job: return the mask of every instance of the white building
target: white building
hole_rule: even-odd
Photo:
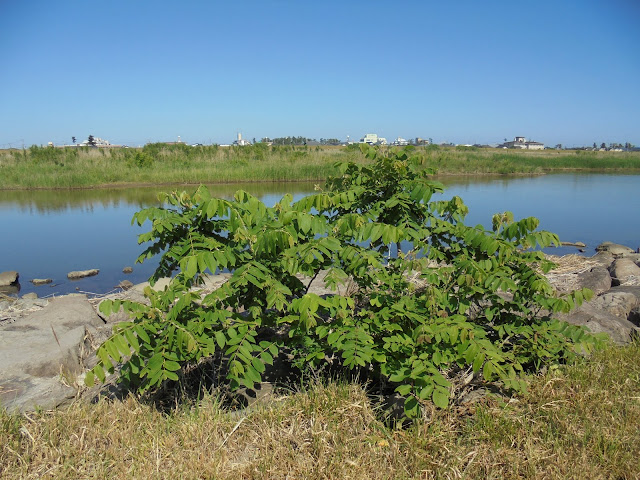
[[[233,145],[242,146],[247,146],[252,144],[249,141],[242,138],[242,134],[241,133],[237,133],[237,140],[233,142]]]
[[[376,144],[378,142],[378,138],[377,134],[371,133],[367,133],[369,134],[365,134],[360,140],[360,143]]]
[[[516,136],[512,142],[506,142],[500,146],[503,148],[514,148],[521,149],[540,150],[544,150],[544,144],[539,142],[528,140],[524,137],[520,136]]]
[[[401,137],[397,137],[395,141],[394,140],[393,145],[402,146],[406,146],[410,143],[407,140]]]
[[[378,135],[373,133],[369,133],[364,135],[364,137],[360,139],[360,143],[365,143],[373,145],[387,145],[387,142],[386,138],[382,137],[378,137]]]
[[[110,147],[111,145],[109,141],[98,137],[94,137],[93,139],[94,141],[94,145],[98,147]],[[79,146],[89,146],[89,142],[88,139],[80,143]]]

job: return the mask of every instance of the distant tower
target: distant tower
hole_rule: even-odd
[[[237,135],[237,139],[238,143],[241,143],[242,137],[240,132],[238,132]]]
[[[177,139],[177,143],[182,143],[181,141],[181,137],[178,135]]]

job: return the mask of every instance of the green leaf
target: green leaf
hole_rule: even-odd
[[[273,365],[273,358],[269,353],[265,351],[260,354],[261,360],[266,364]]]
[[[114,335],[113,337],[113,341],[115,345],[119,351],[122,355],[127,356],[131,354],[130,346],[122,335]]]
[[[85,377],[84,382],[86,386],[90,388],[94,386],[95,375],[94,375],[93,371],[90,370],[86,373]]]
[[[404,407],[404,411],[408,418],[418,418],[420,411],[420,406],[417,399],[411,395],[405,402]]]
[[[181,365],[178,362],[174,361],[168,360],[164,362],[164,367],[166,370],[173,371],[177,371],[181,369]]]
[[[149,336],[147,332],[142,325],[135,325],[134,328],[135,331],[138,336],[146,345],[150,345],[151,341]]]
[[[433,403],[438,407],[443,409],[447,407],[449,403],[449,395],[448,391],[441,390],[436,388],[433,392],[432,397]]]
[[[96,374],[94,375],[99,379],[101,383],[104,383],[106,376],[103,368],[102,365],[98,364],[91,371]]]
[[[408,395],[411,391],[412,388],[410,384],[404,384],[399,386],[394,390],[398,393],[403,396],[404,396]]]
[[[265,366],[263,362],[259,359],[255,357],[254,356],[251,362],[253,366],[258,373],[264,373],[265,371]]]
[[[187,258],[185,272],[184,272],[187,277],[190,278],[194,277],[196,275],[198,268],[197,257],[195,256],[191,256]]]

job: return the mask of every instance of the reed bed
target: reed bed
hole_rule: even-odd
[[[96,404],[77,403],[65,409],[37,412],[23,415],[0,412],[0,477],[8,479],[106,478],[113,479],[179,478],[262,479],[308,478],[319,479],[406,479],[411,478],[442,479],[637,479],[640,464],[640,347],[638,343],[625,347],[612,347],[575,366],[552,369],[543,375],[528,377],[529,393],[518,398],[486,397],[478,402],[454,406],[446,410],[427,409],[421,421],[403,429],[385,420],[385,413],[358,383],[334,381],[314,384],[244,412],[227,412],[215,395],[179,404],[167,413],[131,396],[122,401],[101,401]]]
[[[345,147],[269,146],[263,144],[241,147],[202,146],[194,147],[184,145],[150,144],[141,149],[111,148],[107,149],[82,147],[70,148],[34,147],[24,150],[0,150],[0,189],[90,188],[100,186],[146,184],[154,185],[184,183],[196,184],[203,183],[322,181],[336,172],[334,164],[339,161],[367,162],[356,145]],[[623,171],[640,172],[640,152],[523,151],[471,148],[429,146],[415,148],[413,152],[425,167],[435,168],[439,174],[535,174],[565,171],[619,172]]]

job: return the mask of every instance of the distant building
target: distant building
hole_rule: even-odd
[[[378,138],[377,134],[369,133],[367,134],[366,134],[360,139],[360,143],[377,144],[378,140]]]
[[[520,136],[516,136],[513,141],[504,143],[499,146],[502,148],[512,148],[521,149],[540,150],[544,150],[544,144],[539,142],[528,140],[524,137]]]
[[[236,139],[233,143],[233,145],[238,146],[247,146],[252,144],[249,141],[242,138],[242,134],[241,133],[237,133],[237,141]]]
[[[386,138],[382,137],[378,137],[378,135],[373,133],[369,133],[364,135],[364,137],[360,139],[360,143],[366,143],[372,145],[387,145],[387,141]]]
[[[163,142],[164,144],[169,145],[185,145],[185,142],[182,141],[180,136],[178,136],[177,139],[177,141],[173,142]]]
[[[94,142],[94,146],[96,147],[103,148],[116,147],[115,145],[111,145],[111,143],[107,140],[97,137],[93,137]],[[88,139],[80,143],[79,146],[84,147],[90,146]]]
[[[393,145],[400,146],[406,146],[410,143],[407,140],[401,137],[397,137],[395,141],[394,140]]]

